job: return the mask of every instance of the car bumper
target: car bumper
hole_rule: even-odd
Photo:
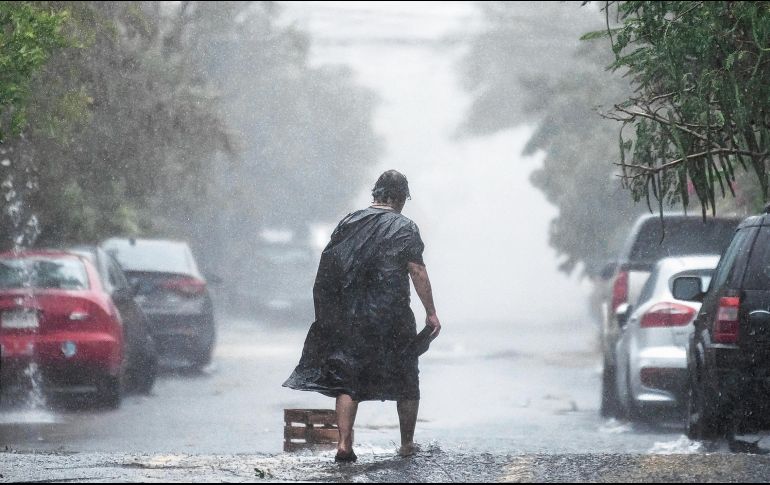
[[[631,364],[630,373],[632,396],[637,403],[661,406],[676,406],[682,403],[687,384],[687,364],[686,349],[673,346],[667,347],[647,347],[638,351],[635,359]]]
[[[201,345],[207,343],[214,336],[214,320],[211,314],[187,315],[165,314],[148,314],[153,338],[161,354],[172,354],[194,352],[200,349]]]
[[[116,376],[120,374],[122,358],[122,342],[111,334],[62,332],[43,335],[0,335],[0,380],[3,390],[10,390],[30,382],[29,370],[33,363],[37,368],[43,383],[47,391],[76,392],[80,390],[89,391],[105,375]]]
[[[720,400],[720,404],[726,404],[732,407],[737,403],[752,409],[760,409],[770,412],[770,405],[767,401],[767,397],[770,393],[770,359],[765,354],[752,356],[744,354],[731,348],[714,348],[706,353],[708,374],[705,381],[711,388],[713,396]]]
[[[119,371],[122,359],[122,343],[119,337],[105,333],[57,332],[43,335],[0,335],[0,356],[3,362],[15,360],[33,360],[40,365],[51,367],[67,367],[73,365],[78,365],[101,368],[111,373],[115,373]]]

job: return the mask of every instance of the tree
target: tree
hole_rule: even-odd
[[[218,97],[221,112],[225,113],[228,129],[238,150],[237,163],[217,158],[209,164],[207,197],[193,199],[180,207],[186,217],[169,213],[167,204],[158,204],[155,227],[192,240],[208,265],[225,274],[241,275],[247,281],[255,270],[244,265],[253,263],[260,249],[260,234],[267,226],[293,230],[299,245],[306,236],[308,223],[338,219],[349,201],[350,192],[339,187],[359,187],[380,153],[380,141],[372,126],[376,98],[370,91],[355,84],[350,70],[341,66],[311,66],[309,52],[312,39],[294,27],[282,25],[280,8],[269,2],[181,2],[165,14],[167,44],[177,46],[180,52],[198,58],[198,75],[208,80]]]
[[[0,2],[0,192],[3,210],[0,216],[0,236],[4,236],[5,245],[17,247],[35,239],[38,232],[37,219],[25,211],[24,195],[35,189],[35,182],[26,178],[24,173],[31,171],[28,165],[15,166],[13,148],[8,145],[9,139],[20,135],[27,126],[29,104],[35,75],[55,52],[68,44],[69,39],[61,30],[67,19],[66,13],[40,7],[28,2]]]
[[[66,12],[59,12],[38,7],[29,2],[0,2],[0,143],[4,140],[9,132],[17,134],[26,126],[26,106],[30,93],[33,76],[45,63],[53,52],[67,44],[67,37],[60,31],[67,18]]]
[[[768,197],[768,146],[770,135],[770,2],[622,1],[605,3],[604,10],[609,19],[611,8],[617,10],[617,19],[620,25],[587,34],[584,38],[609,37],[615,59],[609,68],[633,80],[634,93],[605,115],[622,123],[619,164],[622,168],[625,182],[635,200],[655,198],[661,210],[665,204],[690,204],[692,192],[700,203],[704,217],[709,210],[715,215],[719,198],[738,193],[755,211]],[[751,176],[740,179],[740,172],[748,170]]]
[[[17,202],[40,236],[39,245],[56,245],[97,241],[113,234],[137,234],[150,230],[149,201],[156,193],[169,192],[169,188],[202,185],[203,168],[214,153],[229,151],[229,141],[215,104],[216,99],[200,79],[189,75],[194,58],[165,56],[162,39],[151,15],[153,4],[134,2],[46,2],[38,5],[51,9],[67,20],[63,28],[74,41],[51,57],[30,83],[30,96],[26,108],[28,123],[19,136],[7,142],[4,148],[11,156],[7,170],[19,186],[27,188]],[[13,239],[19,237],[18,225],[3,227]]]
[[[339,186],[358,186],[378,157],[380,145],[372,126],[375,95],[354,83],[351,71],[341,66],[311,66],[309,58],[310,37],[291,26],[284,25],[274,2],[92,2],[33,2],[26,6],[61,19],[60,30],[68,42],[40,60],[26,82],[28,93],[23,107],[27,124],[0,149],[0,181],[10,181],[2,192],[9,200],[0,233],[4,247],[12,244],[50,246],[95,242],[110,236],[148,236],[186,239],[193,243],[204,268],[215,268],[224,276],[253,277],[244,266],[258,250],[260,233],[266,226],[283,226],[302,232],[310,222],[337,220],[350,194]]]
[[[634,205],[623,191],[612,161],[617,158],[618,140],[614,123],[600,118],[595,111],[599,106],[611,106],[630,91],[625,79],[608,79],[604,68],[612,59],[598,42],[579,42],[580,35],[587,30],[599,28],[605,20],[595,12],[574,2],[545,4],[536,9],[525,3],[505,2],[489,2],[482,5],[488,27],[473,40],[471,48],[461,65],[466,88],[474,97],[462,130],[471,135],[482,135],[522,124],[534,124],[534,131],[523,153],[531,155],[540,151],[544,154],[543,166],[531,174],[532,182],[560,212],[551,224],[549,241],[563,259],[559,267],[568,274],[580,266],[585,275],[597,275],[605,264],[615,256],[634,217],[645,209]]]

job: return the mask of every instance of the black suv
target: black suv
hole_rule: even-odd
[[[695,328],[689,347],[688,361],[689,379],[687,433],[691,439],[711,439],[753,430],[770,428],[770,299],[770,214],[748,218],[740,224],[712,277],[707,291],[703,291],[704,281],[696,277],[681,277],[672,281],[675,298],[703,302],[701,309],[695,321]]]

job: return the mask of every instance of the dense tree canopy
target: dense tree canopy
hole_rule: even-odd
[[[628,186],[636,200],[656,198],[662,208],[665,203],[681,203],[687,206],[693,194],[701,204],[704,216],[708,210],[716,211],[718,198],[738,192],[745,203],[757,209],[768,197],[768,144],[770,140],[770,2],[623,1],[604,3],[605,13],[620,25],[588,34],[586,38],[609,37],[615,58],[611,68],[632,80],[634,95],[619,103],[608,116],[620,121],[623,127],[620,162]],[[740,178],[739,173],[747,169],[752,176]]]
[[[273,2],[93,2],[0,2],[0,33],[17,44],[0,43],[0,62],[15,68],[0,74],[0,119],[9,128],[14,114],[23,112],[26,123],[14,122],[18,129],[5,140],[0,159],[6,210],[0,231],[4,247],[20,238],[25,244],[54,245],[94,241],[117,234],[189,238],[209,265],[236,265],[252,252],[263,227],[284,226],[302,231],[309,222],[336,219],[346,200],[340,186],[357,185],[379,155],[379,141],[370,125],[376,99],[370,92],[354,84],[350,72],[340,67],[311,67],[308,57],[310,38],[281,20],[281,11]]]
[[[0,2],[0,41],[0,142],[4,139],[9,131],[17,133],[23,129],[26,123],[26,106],[30,93],[33,75],[49,58],[54,51],[66,44],[67,38],[61,31],[67,16],[66,12],[54,11],[36,6],[29,2]]]

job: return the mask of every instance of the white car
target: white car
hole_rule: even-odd
[[[678,300],[672,296],[672,281],[678,276],[696,276],[702,279],[704,288],[708,286],[711,276],[719,261],[719,255],[704,256],[688,256],[664,258],[658,262],[643,289],[635,307],[629,309],[630,316],[626,322],[621,322],[621,334],[616,346],[616,382],[621,412],[627,417],[636,417],[653,408],[682,406],[685,402],[685,394],[687,387],[687,349],[695,318],[700,308],[700,303]]]

